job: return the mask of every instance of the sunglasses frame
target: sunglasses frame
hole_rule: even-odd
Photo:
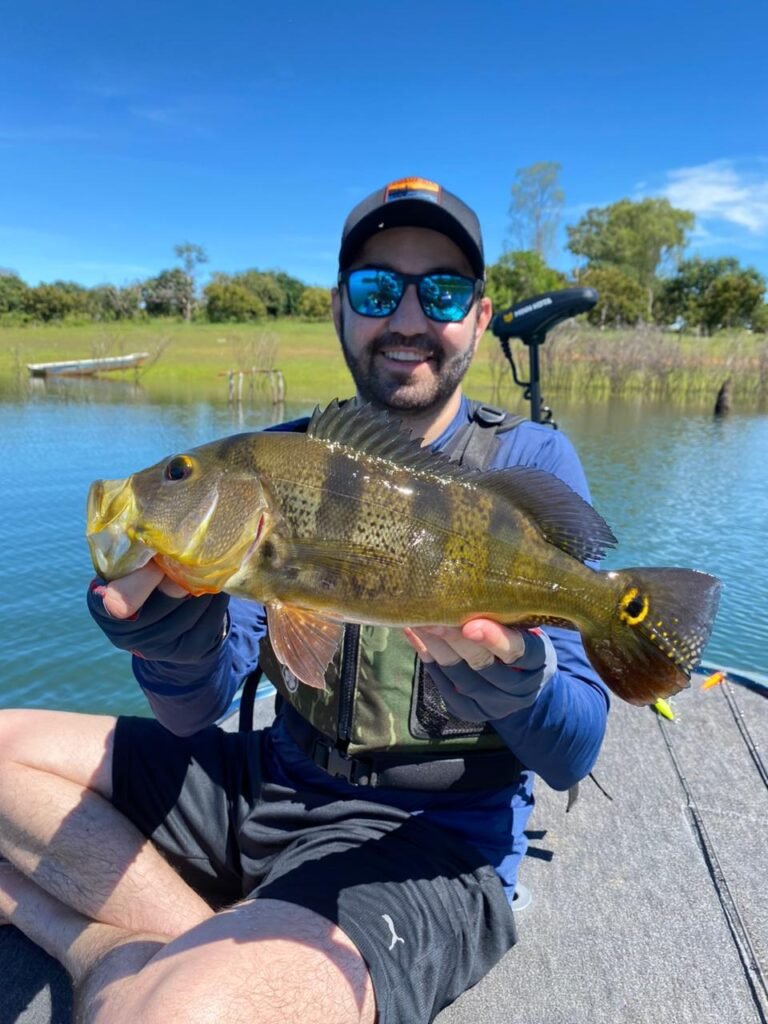
[[[450,270],[435,270],[421,274],[410,274],[387,267],[373,265],[353,268],[340,271],[338,277],[339,287],[346,285],[348,299],[351,307],[356,314],[367,318],[384,319],[396,311],[403,299],[410,284],[415,286],[419,303],[423,313],[431,321],[437,323],[460,323],[465,320],[475,302],[483,295],[485,281],[480,278],[474,278]],[[365,271],[382,272],[394,275],[403,282],[402,292],[391,310],[381,314],[358,312],[352,303],[348,281],[351,274]],[[437,276],[448,276],[472,283],[473,288],[471,300],[466,311],[460,319],[441,319],[431,316],[427,311],[420,287],[425,279]]]

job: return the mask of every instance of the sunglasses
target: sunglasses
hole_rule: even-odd
[[[409,284],[415,284],[421,307],[426,317],[436,322],[460,322],[466,317],[474,301],[483,292],[483,281],[448,272],[434,272],[420,275],[403,273],[390,269],[374,267],[359,268],[339,273],[339,284],[346,284],[348,298],[353,311],[365,317],[381,318],[389,316],[397,309]]]

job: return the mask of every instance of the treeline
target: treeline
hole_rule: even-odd
[[[487,293],[493,299],[495,308],[502,309],[526,297],[543,292],[576,285],[595,288],[599,294],[599,302],[586,316],[591,324],[601,327],[634,327],[645,323],[708,335],[725,328],[743,328],[763,333],[768,332],[768,305],[765,301],[766,281],[754,268],[742,268],[735,258],[703,259],[698,257],[682,262],[673,276],[659,279],[652,288],[644,287],[621,267],[613,265],[590,265],[570,276],[551,268],[536,252],[512,251],[504,254],[498,263],[488,267]]]
[[[200,293],[197,288],[193,268],[177,268],[166,269],[154,277],[122,287],[106,284],[88,288],[71,281],[56,281],[30,287],[14,272],[0,270],[0,323],[15,324],[27,322],[84,321],[112,322],[160,317],[176,317],[182,319],[204,319],[214,322],[240,322],[280,317],[298,317],[311,320],[327,319],[330,314],[330,297],[327,289],[310,286],[282,271],[263,271],[255,269],[232,275],[216,272]]]
[[[682,259],[696,220],[692,212],[675,208],[665,199],[622,200],[609,206],[591,209],[575,224],[566,226],[567,246],[578,264],[570,276],[551,267],[549,260],[565,197],[559,183],[560,164],[540,163],[519,170],[511,188],[510,233],[512,237],[499,261],[487,268],[487,291],[498,310],[536,294],[574,284],[596,288],[601,298],[587,318],[599,327],[629,327],[645,323],[708,334],[728,327],[768,332],[766,281],[756,269],[741,266],[733,257]],[[173,247],[181,266],[165,270],[150,279],[122,287],[106,284],[91,288],[63,280],[30,287],[14,272],[0,270],[0,323],[76,320],[114,321],[156,317],[174,317],[222,322],[245,322],[285,316],[321,321],[330,317],[329,289],[310,286],[282,271],[253,269],[233,274],[215,272],[202,290],[197,287],[197,270],[209,258],[202,247],[188,242]]]
[[[734,257],[682,259],[696,220],[691,212],[674,208],[666,199],[623,200],[605,207],[589,210],[576,224],[567,226],[568,248],[579,263],[570,277],[550,267],[545,258],[564,197],[559,190],[552,195],[560,165],[555,164],[538,164],[518,172],[518,181],[513,185],[510,217],[514,233],[527,246],[506,252],[488,271],[488,292],[499,309],[528,296],[574,284],[595,288],[601,297],[587,318],[599,327],[629,327],[645,323],[708,334],[731,327],[768,332],[768,305],[765,300],[766,280],[755,268],[742,267]]]

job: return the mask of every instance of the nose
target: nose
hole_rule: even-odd
[[[404,336],[424,334],[428,329],[428,321],[421,307],[415,284],[408,284],[404,294],[397,308],[389,318],[389,327],[392,332],[400,334]]]

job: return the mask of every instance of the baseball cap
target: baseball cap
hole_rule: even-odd
[[[409,177],[392,182],[368,196],[351,211],[344,224],[339,255],[339,267],[343,270],[348,266],[367,239],[380,231],[396,227],[421,227],[433,229],[451,238],[466,255],[477,278],[484,278],[484,255],[480,226],[477,216],[464,202],[435,182],[420,177]]]

